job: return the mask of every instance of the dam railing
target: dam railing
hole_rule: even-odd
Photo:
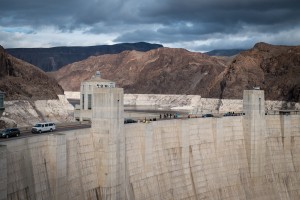
[[[267,110],[266,113],[266,115],[298,115],[300,114],[300,110]]]

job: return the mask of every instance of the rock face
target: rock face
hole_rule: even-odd
[[[97,70],[101,71],[103,78],[115,81],[119,87],[123,87],[126,93],[130,93],[183,94],[200,94],[206,96],[218,97],[221,92],[210,93],[210,88],[219,85],[222,78],[222,74],[225,70],[227,61],[226,59],[210,57],[204,54],[190,52],[183,49],[159,48],[148,52],[126,51],[119,54],[110,55],[94,56],[80,62],[70,64],[53,73],[53,75],[58,81],[61,86],[67,91],[79,91],[80,82],[90,78]]]
[[[133,106],[153,106],[166,108],[177,109],[186,109],[192,112],[203,113],[215,113],[222,112],[220,113],[231,112],[243,112],[243,101],[238,99],[223,99],[221,100],[213,98],[203,98],[198,95],[168,95],[146,94],[124,94],[124,105]],[[266,101],[265,104],[266,110],[280,110],[284,109],[293,110],[300,110],[300,103],[294,103],[282,101]],[[67,95],[72,97],[70,93]],[[78,93],[78,100],[80,97]],[[73,93],[73,97],[75,96]]]
[[[242,98],[242,94],[240,91],[247,89],[251,89],[256,86],[258,86],[265,91],[266,99],[277,100],[282,100],[299,102],[300,98],[300,46],[290,47],[292,46],[275,46],[264,43],[258,43],[252,49],[240,53],[232,62],[226,72],[222,82],[222,96],[226,98]]]
[[[146,52],[128,51],[119,54],[98,56],[91,57],[83,61],[68,65],[52,74],[66,91],[79,91],[80,82],[89,78],[98,70],[101,72],[104,78],[117,82],[118,86],[125,88],[125,93],[153,94],[177,94],[200,95],[205,98],[242,99],[242,90],[249,89],[258,86],[265,91],[266,99],[271,100],[290,101],[299,102],[300,84],[300,46],[293,47],[285,46],[275,46],[263,43],[258,43],[252,49],[242,52],[233,58],[225,57],[211,57],[205,54],[195,53],[182,49],[160,48]]]
[[[74,108],[67,100],[64,95],[58,95],[58,100],[41,100],[33,101],[23,100],[5,101],[5,111],[2,118],[0,118],[0,128],[12,127],[16,126],[20,127],[29,126],[33,125],[39,122],[48,121],[58,123],[62,123],[74,121]],[[1,123],[6,123],[2,125]]]
[[[54,78],[47,76],[43,71],[36,67],[30,64],[16,58],[8,54],[4,50],[0,45],[0,90],[5,92],[5,100],[39,100],[54,99],[58,99],[58,94],[63,94],[63,90],[61,86],[57,82]]]
[[[23,48],[7,49],[7,52],[16,57],[23,60],[28,62],[40,68],[45,72],[57,70],[66,65],[75,62],[86,59],[91,56],[95,55],[112,54],[119,53],[126,50],[131,50],[146,51],[157,48],[162,47],[162,45],[156,44],[151,44],[143,42],[137,43],[124,43],[112,45],[104,45],[84,47],[65,47],[43,48]]]

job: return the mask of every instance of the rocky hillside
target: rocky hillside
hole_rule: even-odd
[[[54,99],[58,99],[58,94],[63,94],[63,90],[61,86],[57,82],[54,78],[48,77],[43,71],[36,67],[30,64],[16,58],[6,53],[2,46],[0,46],[0,90],[5,92],[5,100],[35,100]]]
[[[242,99],[243,89],[251,89],[256,86],[259,86],[265,90],[267,100],[285,100],[299,102],[300,80],[300,46],[291,47],[287,46],[276,46],[263,43],[258,43],[252,49],[239,53],[235,58],[215,57],[211,57],[205,54],[195,53],[182,49],[160,48],[146,52],[128,51],[119,54],[111,55],[94,56],[82,61],[68,65],[53,73],[54,76],[65,90],[79,91],[80,82],[89,78],[98,70],[100,70],[104,78],[116,81],[119,86],[124,88],[126,93],[185,94],[193,94],[208,98]]]
[[[240,91],[244,89],[251,89],[255,86],[258,86],[265,91],[266,99],[275,100],[282,100],[298,102],[300,101],[300,46],[276,46],[264,43],[258,43],[252,49],[240,53],[232,62],[226,72],[222,82],[222,94],[224,98],[242,98],[242,94]],[[219,88],[215,88],[216,92]]]
[[[221,92],[210,93],[212,87],[219,84],[223,77],[223,73],[226,67],[227,59],[219,59],[199,53],[194,53],[183,49],[159,48],[148,52],[126,51],[119,54],[110,55],[94,56],[82,61],[68,65],[53,73],[54,76],[66,91],[78,91],[80,86],[80,82],[90,78],[97,70],[101,71],[103,78],[115,81],[119,87],[123,87],[126,93],[145,93],[168,94],[199,94],[206,96],[218,97]]]
[[[156,44],[151,44],[143,42],[137,43],[124,43],[112,45],[103,45],[84,47],[65,47],[43,48],[21,48],[7,49],[8,53],[18,58],[28,62],[38,67],[44,71],[47,72],[51,71],[55,71],[68,64],[86,59],[93,55],[114,54],[119,53],[126,50],[131,50],[146,51],[157,48],[162,47],[162,45]]]

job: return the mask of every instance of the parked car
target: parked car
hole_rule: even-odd
[[[213,117],[213,115],[211,114],[206,114],[202,115],[202,118]]]
[[[46,132],[50,131],[51,132],[55,130],[56,128],[55,123],[51,122],[47,122],[43,123],[37,123],[33,128],[32,126],[31,132],[34,133],[39,133]]]
[[[18,137],[21,134],[19,129],[17,128],[6,128],[8,129],[4,129],[0,134],[1,134],[0,136],[4,138],[8,138],[14,136]]]
[[[222,115],[226,117],[227,116],[231,116],[233,115],[229,112],[225,113]]]
[[[124,124],[131,123],[137,123],[137,121],[132,119],[124,119]]]

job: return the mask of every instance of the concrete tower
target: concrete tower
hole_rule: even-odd
[[[109,80],[108,80],[101,78],[101,74],[98,70],[95,75],[92,78],[81,83],[80,90],[80,95],[81,93],[80,100],[80,105],[79,110],[80,108],[79,116],[79,120],[81,121],[86,120],[90,120],[92,116],[93,99],[92,96],[95,87],[96,88],[115,88],[115,83]],[[77,119],[78,114],[74,115]]]
[[[115,88],[115,83],[107,81],[107,85],[99,83],[95,85],[91,86],[92,94],[92,132],[94,139],[94,143],[98,157],[98,178],[100,187],[101,199],[125,199],[125,137],[123,131],[124,122],[123,113],[123,88]]]
[[[243,94],[243,110],[245,114],[243,120],[244,126],[244,131],[245,145],[247,157],[250,173],[252,177],[260,176],[264,174],[265,159],[266,147],[265,142],[266,144],[266,128],[265,109],[265,105],[264,90],[245,90]]]

